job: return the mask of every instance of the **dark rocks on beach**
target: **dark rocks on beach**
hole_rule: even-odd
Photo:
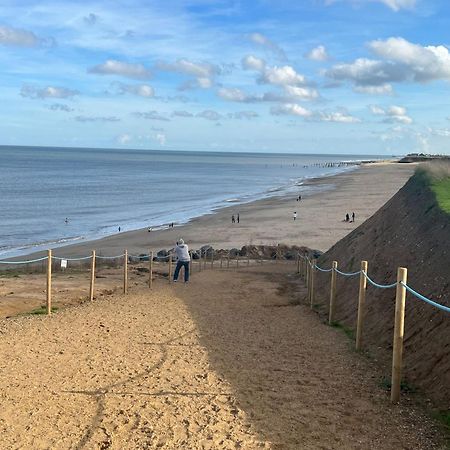
[[[205,245],[200,248],[200,251],[203,256],[204,255],[211,256],[214,250],[212,246],[210,245]]]
[[[235,257],[239,255],[240,254],[240,250],[236,248],[233,248],[229,250],[229,256],[231,257]]]
[[[156,257],[167,257],[169,253],[168,252],[167,250],[163,249],[159,251],[158,250]]]

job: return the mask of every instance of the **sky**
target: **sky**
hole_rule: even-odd
[[[416,153],[450,154],[450,2],[446,0],[130,0],[123,1],[1,0],[0,12],[0,145],[20,145],[139,149],[397,155]]]

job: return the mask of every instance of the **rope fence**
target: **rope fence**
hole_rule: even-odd
[[[368,261],[361,261],[361,267],[359,271],[353,272],[344,272],[339,270],[337,261],[332,261],[332,267],[328,269],[323,268],[317,265],[316,259],[312,259],[305,255],[297,254],[297,271],[304,279],[307,289],[307,298],[312,309],[314,304],[314,282],[316,270],[323,273],[331,272],[330,289],[329,314],[328,324],[334,324],[334,311],[336,295],[336,284],[337,274],[346,277],[353,277],[359,275],[358,309],[356,331],[356,349],[360,350],[362,346],[363,326],[367,282],[376,288],[385,289],[389,289],[396,288],[392,367],[391,390],[391,402],[396,403],[400,401],[401,372],[402,364],[406,295],[408,292],[420,300],[442,311],[450,313],[450,307],[445,306],[434,301],[417,292],[407,284],[407,269],[399,267],[397,273],[397,281],[391,284],[381,284],[374,281],[367,274]]]

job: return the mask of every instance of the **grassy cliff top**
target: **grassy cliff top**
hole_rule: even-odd
[[[444,162],[440,163],[436,163],[425,164],[416,171],[416,176],[426,185],[430,188],[435,195],[439,208],[446,213],[450,215],[450,164]]]

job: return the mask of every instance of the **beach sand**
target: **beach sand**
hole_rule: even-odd
[[[182,237],[192,250],[208,244],[214,247],[227,249],[250,244],[255,245],[265,244],[270,245],[281,243],[303,246],[325,251],[369,217],[401,188],[414,171],[416,165],[393,163],[375,163],[360,166],[358,169],[331,177],[312,180],[306,183],[326,190],[309,195],[304,195],[300,202],[296,201],[296,195],[269,198],[242,205],[234,205],[195,219],[186,224],[167,229],[149,232],[145,229],[121,233],[95,241],[79,243],[54,250],[55,255],[71,257],[89,255],[94,248],[99,255],[110,256],[122,254],[124,249],[128,249],[129,254],[147,253],[151,250],[156,251],[173,247],[177,239]],[[345,214],[356,214],[355,223],[344,222]],[[231,216],[240,214],[240,223],[231,224]],[[297,220],[293,220],[293,212],[297,212]]]
[[[282,449],[371,449],[375,450],[422,449],[443,449],[442,437],[428,417],[412,406],[410,397],[404,395],[400,406],[390,405],[389,392],[382,388],[383,376],[372,361],[355,352],[351,343],[341,330],[324,325],[307,304],[304,285],[295,273],[295,262],[268,262],[235,269],[195,271],[190,284],[170,284],[159,276],[152,291],[133,268],[129,295],[113,294],[61,311],[50,317],[20,317],[0,322],[0,387],[2,407],[0,411],[0,447],[39,449]]]

